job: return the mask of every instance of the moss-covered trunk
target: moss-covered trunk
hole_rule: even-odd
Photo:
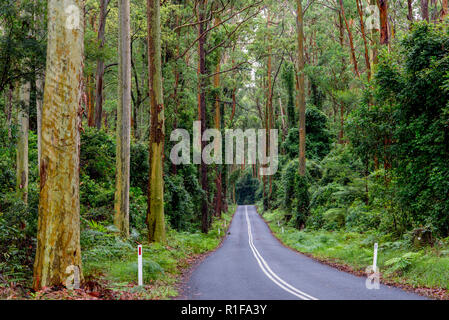
[[[118,94],[119,100],[117,110],[117,123],[116,128],[117,132],[116,151],[116,173],[115,210],[114,223],[124,237],[129,237],[129,199],[130,177],[130,140],[131,118],[131,64],[130,41],[130,7],[129,0],[119,0],[119,44],[118,48],[119,54],[118,72],[119,70],[118,80]]]
[[[79,269],[82,280],[81,265],[79,199],[79,129],[80,123],[78,115],[81,95],[80,82],[82,74],[83,56],[83,0],[62,1],[48,0],[48,37],[46,75],[42,116],[42,149],[40,173],[40,194],[37,245],[34,271],[33,288],[38,289],[48,286],[65,284],[75,267]]]
[[[148,34],[149,84],[151,108],[151,124],[150,133],[149,156],[150,166],[148,192],[148,206],[147,221],[149,232],[149,242],[165,242],[164,199],[163,159],[165,127],[161,63],[161,38],[160,15],[160,4],[159,0],[148,0],[147,6],[148,24]]]

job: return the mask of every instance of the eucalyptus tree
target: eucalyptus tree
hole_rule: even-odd
[[[129,236],[129,199],[130,177],[130,146],[131,124],[131,69],[130,32],[130,5],[129,0],[119,0],[119,33],[118,52],[119,56],[118,69],[118,96],[116,132],[116,170],[115,207],[114,224],[125,238]]]
[[[36,290],[46,287],[65,284],[68,277],[74,272],[82,279],[81,264],[80,231],[79,179],[79,163],[80,139],[79,135],[80,121],[79,116],[81,93],[80,85],[82,76],[84,26],[83,17],[83,0],[71,0],[68,7],[66,2],[55,0],[48,0],[48,25],[47,62],[42,115],[42,148],[40,174],[39,212],[36,257],[35,256],[33,286]]]
[[[150,165],[149,176],[147,221],[149,234],[149,241],[165,242],[164,196],[163,158],[164,150],[165,124],[162,79],[161,50],[160,2],[159,0],[148,0],[147,8],[148,28],[148,51],[149,87],[151,110],[151,120],[149,150],[149,161]]]

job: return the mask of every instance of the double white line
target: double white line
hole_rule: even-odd
[[[277,285],[284,290],[294,295],[303,300],[318,300],[318,299],[308,294],[303,292],[289,284],[282,279],[275,273],[271,269],[257,249],[254,244],[252,234],[251,228],[251,224],[248,215],[247,206],[245,206],[246,219],[248,227],[249,245],[255,258],[264,274]]]

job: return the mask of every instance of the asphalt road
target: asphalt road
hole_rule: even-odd
[[[347,299],[351,300],[364,299],[400,300],[405,299],[425,299],[422,297],[396,288],[380,285],[380,289],[366,289],[366,278],[343,272],[318,262],[283,246],[271,233],[268,226],[259,215],[254,206],[239,206],[230,226],[229,233],[221,247],[211,254],[200,264],[193,271],[182,295],[182,299],[200,300],[204,299],[217,300],[281,300],[300,299],[304,300],[339,299]]]

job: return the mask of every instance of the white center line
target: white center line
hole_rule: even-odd
[[[304,300],[318,300],[318,299],[292,286],[282,279],[275,273],[271,269],[260,253],[254,245],[253,240],[251,228],[251,224],[248,215],[247,206],[245,206],[246,219],[248,227],[249,245],[255,258],[264,274],[277,285],[284,290]]]

